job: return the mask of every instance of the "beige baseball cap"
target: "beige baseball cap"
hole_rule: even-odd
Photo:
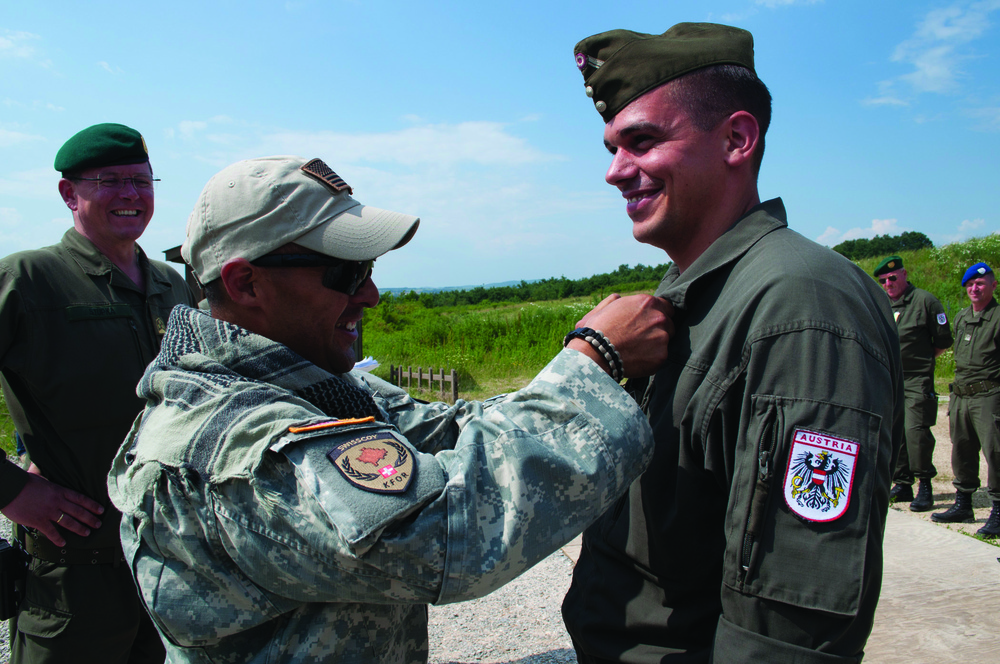
[[[222,265],[234,258],[256,259],[292,242],[333,257],[356,261],[371,260],[407,243],[417,230],[420,218],[363,205],[351,197],[352,188],[321,160],[289,156],[273,156],[238,162],[227,167],[211,178],[204,188],[188,221],[181,254],[204,285],[220,277]]]

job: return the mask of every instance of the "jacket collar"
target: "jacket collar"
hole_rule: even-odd
[[[105,255],[87,238],[72,227],[67,230],[62,239],[62,244],[68,251],[73,259],[84,273],[93,276],[108,275],[114,285],[135,288],[135,286],[109,258]],[[169,278],[152,268],[151,264],[141,247],[136,243],[135,250],[146,281],[146,295],[152,295],[161,293],[173,288]]]
[[[696,282],[717,270],[736,261],[764,236],[778,229],[787,228],[786,211],[780,198],[775,198],[755,206],[739,219],[721,236],[715,241],[681,274],[675,263],[671,265],[656,291],[655,295],[667,298],[678,308],[685,309],[689,291]]]

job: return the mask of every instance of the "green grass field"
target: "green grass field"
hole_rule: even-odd
[[[428,309],[417,300],[407,301],[393,299],[366,313],[364,325],[364,352],[382,363],[373,373],[387,380],[390,366],[455,369],[458,373],[461,399],[481,399],[522,387],[559,351],[563,337],[588,310],[601,299],[598,292],[591,296],[523,304],[469,305]],[[969,265],[981,261],[1000,266],[1000,234],[942,247],[902,253],[902,257],[912,283],[937,295],[952,318],[969,303],[960,283],[961,276]],[[947,385],[954,377],[954,359],[950,349],[937,360],[936,384],[939,393],[947,395]],[[0,445],[11,454],[14,449],[13,426],[4,401],[0,400]],[[860,265],[869,275],[881,258],[859,261]],[[639,292],[652,292],[657,283],[635,284]],[[415,393],[418,398],[437,399],[435,392]]]

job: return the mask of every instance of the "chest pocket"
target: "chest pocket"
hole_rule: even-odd
[[[738,592],[797,606],[852,616],[858,611],[869,536],[873,489],[878,473],[881,417],[866,411],[814,401],[759,395],[752,397],[753,415],[730,495],[724,582]]]
[[[376,536],[385,528],[405,518],[442,493],[446,483],[445,472],[433,455],[417,452],[401,435],[383,425],[374,424],[341,429],[336,428],[284,436],[270,448],[285,456],[294,467],[297,479],[311,490],[346,542],[357,550],[367,548],[367,541]],[[345,459],[343,449],[355,450],[354,464],[337,464]],[[388,471],[387,466],[395,463],[403,455],[410,457]],[[381,444],[368,446],[366,451],[366,440],[378,440]],[[369,479],[370,475],[379,475],[380,470],[385,480]],[[400,490],[400,480],[406,480],[405,487]],[[404,471],[408,477],[399,477]]]

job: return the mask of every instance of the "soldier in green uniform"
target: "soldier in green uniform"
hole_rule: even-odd
[[[137,130],[109,122],[84,129],[66,142],[55,156],[55,169],[63,174],[57,187],[73,218],[73,225],[55,246],[13,254],[0,261],[0,366],[5,397],[32,464],[27,472],[8,460],[0,459],[0,508],[7,517],[24,528],[26,549],[32,555],[24,600],[10,626],[12,663],[152,663],[164,660],[164,649],[140,602],[120,548],[119,513],[108,501],[106,471],[143,404],[134,391],[144,369],[157,353],[169,314],[174,305],[195,303],[182,277],[166,264],[149,259],[136,243],[155,211],[153,177],[145,143]]]
[[[752,35],[744,30],[721,25],[682,23],[657,36],[616,29],[584,39],[574,50],[587,94],[604,121],[604,144],[613,156],[605,180],[620,190],[636,239],[664,250],[674,262],[655,293],[673,302],[676,312],[667,361],[647,385],[632,385],[649,418],[657,443],[652,463],[623,499],[588,529],[562,612],[581,662],[778,662],[859,662],[873,623],[882,575],[882,545],[894,457],[903,437],[903,386],[898,337],[888,300],[871,277],[844,258],[789,229],[781,199],[760,202],[757,180],[771,108],[770,94],[755,73]]]
[[[108,483],[113,502],[123,512],[122,535],[128,563],[167,647],[170,662],[374,662],[420,664],[428,659],[427,605],[481,597],[511,579],[576,535],[619,497],[649,462],[653,434],[638,407],[616,380],[621,375],[649,375],[666,357],[671,305],[652,296],[610,297],[582,321],[589,329],[571,331],[564,350],[524,389],[486,401],[425,404],[379,378],[353,370],[357,322],[380,298],[371,277],[374,259],[408,242],[417,229],[418,218],[359,204],[349,185],[321,160],[273,156],[233,164],[209,180],[191,215],[182,252],[205,287],[212,313],[179,306],[172,314],[160,354],[138,386],[148,405],[113,464]]]
[[[935,359],[949,348],[953,342],[950,326],[942,304],[936,297],[910,283],[901,256],[890,256],[881,261],[874,271],[874,275],[890,299],[899,334],[904,380],[905,405],[905,442],[901,448],[894,474],[894,485],[889,495],[892,501],[910,501],[909,510],[919,512],[931,510],[934,504],[931,480],[937,473],[933,463],[934,437],[931,430],[937,419],[937,396],[934,391],[934,377]],[[915,479],[919,480],[919,487],[915,497],[912,488]]]
[[[984,526],[977,531],[978,535],[990,539],[1000,536],[1000,313],[994,295],[997,283],[993,270],[985,263],[976,263],[965,272],[962,281],[972,304],[958,313],[955,320],[955,381],[951,386],[949,409],[953,472],[956,497],[953,506],[946,511],[931,515],[934,521],[948,523],[971,523],[975,521],[971,495],[980,487],[979,468],[980,449],[986,460],[988,473],[987,489],[992,502],[992,510]]]

